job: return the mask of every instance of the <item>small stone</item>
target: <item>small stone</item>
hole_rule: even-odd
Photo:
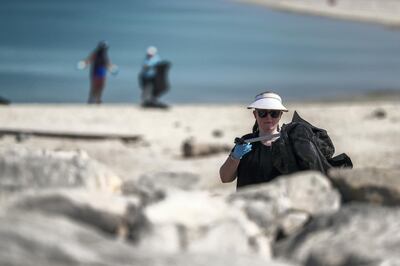
[[[374,110],[372,114],[373,117],[378,119],[382,119],[386,118],[387,114],[385,110],[380,108],[375,110]]]
[[[219,138],[223,136],[223,132],[222,131],[217,129],[218,130],[214,130],[212,133],[213,136],[217,138]]]
[[[28,139],[29,139],[30,136],[28,134],[20,133],[18,134],[16,134],[15,137],[16,141],[19,143],[26,141]]]

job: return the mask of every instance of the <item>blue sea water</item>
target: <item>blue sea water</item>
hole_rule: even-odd
[[[117,76],[108,76],[103,101],[107,103],[138,103],[140,98],[137,78],[147,45],[154,45],[158,47],[161,57],[173,63],[170,73],[171,91],[163,97],[165,101],[173,103],[228,103],[249,102],[255,94],[264,90],[275,90],[287,99],[296,100],[336,96],[348,93],[354,94],[371,90],[387,89],[400,90],[400,31],[393,31],[380,26],[298,15],[273,11],[255,6],[241,4],[228,0],[78,0],[2,0],[0,13],[0,95],[14,102],[63,103],[84,103],[87,99],[89,85],[88,70],[80,71],[75,68],[77,62],[87,56],[94,48],[99,40],[106,40],[110,43],[109,57],[121,69]]]

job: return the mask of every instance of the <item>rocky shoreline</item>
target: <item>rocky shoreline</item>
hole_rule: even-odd
[[[15,105],[1,107],[0,118],[3,128],[30,129],[63,132],[130,134],[142,137],[132,142],[117,140],[48,138],[43,136],[31,136],[3,135],[0,139],[0,265],[183,265],[269,265],[273,266],[318,265],[338,266],[353,265],[400,265],[400,186],[399,142],[400,130],[400,107],[397,102],[383,102],[329,103],[303,103],[289,104],[289,110],[296,110],[311,122],[328,130],[338,153],[345,152],[352,157],[355,168],[351,170],[333,170],[326,176],[316,172],[305,172],[281,177],[270,183],[252,187],[235,192],[234,185],[222,185],[218,178],[218,168],[229,152],[234,137],[247,131],[252,125],[251,111],[239,106],[177,106],[168,111],[150,110],[124,106],[81,106]],[[191,156],[185,156],[183,145],[190,138],[192,149]],[[291,120],[289,113],[283,122]]]
[[[150,175],[133,180],[124,181],[83,153],[64,153],[60,151],[34,151],[18,149],[1,152],[0,200],[0,261],[1,265],[225,265],[330,265],[397,265],[400,260],[399,210],[400,198],[399,178],[400,173],[398,169],[387,170],[376,168],[352,170],[334,170],[327,177],[315,172],[304,172],[280,178],[270,183],[247,188],[235,193],[217,189],[205,190],[198,187],[199,181],[196,177],[183,174]]]

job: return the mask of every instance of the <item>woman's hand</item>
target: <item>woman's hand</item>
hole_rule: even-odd
[[[252,150],[252,144],[248,143],[243,143],[245,144],[236,144],[234,148],[234,152],[233,150],[232,155],[233,158],[238,160],[242,159],[243,156]]]
[[[117,75],[119,72],[119,67],[117,65],[113,64],[109,67],[110,74],[111,73],[113,75]]]
[[[78,62],[76,66],[76,69],[81,70],[85,69],[87,65],[87,64],[85,60],[82,60]]]

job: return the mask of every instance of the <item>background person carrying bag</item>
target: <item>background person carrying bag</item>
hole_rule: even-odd
[[[161,60],[156,47],[152,46],[147,48],[146,55],[143,65],[138,77],[139,79],[139,85],[142,91],[142,107],[165,108],[169,107],[165,104],[158,101],[158,98],[167,92],[169,88],[168,75],[168,71],[171,65],[171,63],[165,60]]]

